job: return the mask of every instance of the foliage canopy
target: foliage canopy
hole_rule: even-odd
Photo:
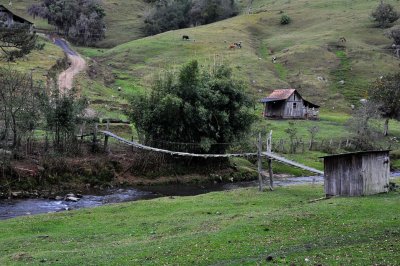
[[[80,45],[92,45],[98,41],[104,39],[105,35],[105,21],[104,23],[105,12],[99,0],[72,0],[68,1],[62,0],[42,0],[41,3],[31,5],[28,11],[31,15],[41,17],[48,20],[48,23],[55,26],[73,42]]]
[[[183,67],[177,78],[170,74],[156,81],[150,95],[137,97],[132,100],[130,117],[146,143],[155,140],[194,143],[200,143],[204,152],[222,153],[226,150],[217,145],[213,146],[214,143],[226,143],[234,141],[249,129],[255,118],[250,111],[251,102],[244,92],[244,87],[242,83],[233,80],[231,70],[224,66],[219,66],[211,73],[199,70],[198,61],[192,61]]]
[[[156,2],[154,6],[145,16],[145,26],[144,30],[146,34],[151,35],[157,34],[165,31],[206,24],[214,22],[234,16],[238,14],[238,9],[234,0],[191,0],[193,1],[185,0],[167,0]]]

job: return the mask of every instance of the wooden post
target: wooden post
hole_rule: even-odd
[[[106,125],[107,131],[109,131],[110,123],[108,118],[107,120],[107,124]]]
[[[131,142],[135,141],[134,140],[134,137],[132,135],[131,137]],[[134,151],[134,147],[132,145],[131,147],[132,153]]]
[[[272,164],[272,160],[270,157],[268,160],[269,179],[269,188],[272,192],[273,188],[273,175]],[[267,152],[270,153],[272,152],[272,129],[269,134],[269,136],[267,142]]]
[[[268,159],[268,163],[269,175],[269,188],[272,192],[273,190],[273,174],[272,163],[272,159]]]
[[[92,151],[94,152],[96,151],[97,139],[98,124],[96,122],[95,124],[93,135],[92,144]]]
[[[109,152],[108,142],[109,136],[107,135],[105,135],[104,144],[104,150],[105,152]]]
[[[262,145],[261,132],[260,132],[258,137],[257,144],[257,151],[258,167],[258,171],[259,187],[259,191],[263,191],[263,186],[262,169],[262,155],[261,157],[262,149]]]

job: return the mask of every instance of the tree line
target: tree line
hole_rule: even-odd
[[[147,2],[151,2],[155,5],[145,14],[144,19],[145,24],[144,29],[145,34],[149,35],[153,35],[167,31],[189,27],[202,25],[211,23],[238,15],[239,10],[234,0],[157,0],[159,1],[151,0],[147,0]]]
[[[52,139],[55,148],[62,151],[66,150],[68,145],[75,139],[75,134],[77,126],[81,123],[84,118],[84,111],[88,103],[85,98],[75,98],[75,94],[72,92],[68,94],[60,94],[57,88],[47,89],[40,83],[34,81],[31,74],[24,73],[9,67],[1,67],[0,70],[0,143],[4,147],[16,150],[20,147],[22,140],[34,137],[35,130],[41,129],[46,131],[46,136]]]
[[[105,38],[105,32],[106,28],[104,20],[105,12],[100,0],[71,0],[67,1],[63,0],[44,0],[39,3],[31,5],[28,10],[29,14],[35,17],[36,16],[47,19],[48,23],[57,27],[58,31],[66,36],[71,41],[76,44],[88,46],[93,45],[97,42]]]

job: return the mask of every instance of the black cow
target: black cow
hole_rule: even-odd
[[[183,35],[182,38],[182,40],[189,40],[190,39],[188,35]]]

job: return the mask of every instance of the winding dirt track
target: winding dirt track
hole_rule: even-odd
[[[75,76],[86,68],[86,63],[84,59],[78,54],[70,48],[67,42],[63,39],[58,38],[54,38],[52,42],[58,46],[65,52],[68,57],[71,66],[60,74],[58,80],[59,88],[60,92],[65,93],[72,89],[73,85],[73,81]]]

